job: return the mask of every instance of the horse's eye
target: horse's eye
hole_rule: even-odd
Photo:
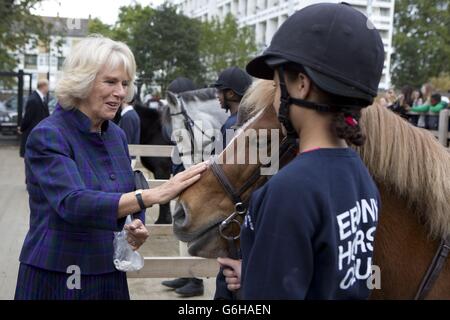
[[[178,135],[177,138],[177,142],[180,143],[184,140],[183,139],[182,135]]]

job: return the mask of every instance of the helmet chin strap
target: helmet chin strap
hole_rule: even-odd
[[[286,128],[287,134],[288,139],[298,139],[298,134],[294,128],[289,116],[289,106],[294,105],[307,108],[316,110],[322,112],[329,112],[334,111],[337,109],[325,104],[321,104],[309,101],[303,99],[299,99],[290,97],[286,84],[285,79],[284,73],[284,69],[283,65],[278,66],[279,80],[279,84],[281,92],[280,101],[280,106],[278,116],[280,123]]]

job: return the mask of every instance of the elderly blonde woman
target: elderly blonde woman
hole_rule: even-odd
[[[157,203],[166,203],[179,194],[182,190],[198,180],[206,165],[200,164],[180,174],[157,188],[136,193],[125,134],[111,121],[124,100],[131,98],[134,91],[135,62],[132,52],[125,44],[101,37],[89,37],[80,42],[66,59],[63,74],[55,90],[59,103],[54,113],[42,122],[31,132],[26,146],[25,159],[30,208],[30,227],[22,248],[15,299],[129,299],[126,274],[115,269],[113,262],[113,232],[123,229],[126,216],[140,211]],[[125,227],[129,232],[129,243],[137,250],[149,235],[140,218]],[[81,282],[72,281],[79,271]]]

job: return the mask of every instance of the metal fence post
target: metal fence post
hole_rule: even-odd
[[[449,113],[449,109],[445,109],[440,111],[439,117],[438,138],[439,142],[444,146],[447,147],[448,133]]]
[[[18,111],[17,120],[17,126],[19,126],[21,125],[23,109],[23,97],[24,77],[24,72],[21,68],[21,70],[19,70],[17,75],[18,77],[18,101],[17,99],[18,104],[18,108],[17,113]]]

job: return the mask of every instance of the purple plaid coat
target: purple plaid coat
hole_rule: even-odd
[[[65,272],[70,265],[78,265],[84,275],[102,274],[115,271],[113,260],[113,231],[120,231],[123,227],[125,219],[117,219],[119,199],[123,193],[134,191],[135,187],[125,133],[111,121],[105,121],[102,126],[102,134],[90,132],[91,120],[79,110],[65,111],[58,105],[53,114],[40,123],[31,133],[27,141],[25,155],[27,186],[29,194],[30,216],[30,228],[25,239],[20,257],[20,262],[47,270]],[[144,212],[140,212],[140,218],[144,223]]]

